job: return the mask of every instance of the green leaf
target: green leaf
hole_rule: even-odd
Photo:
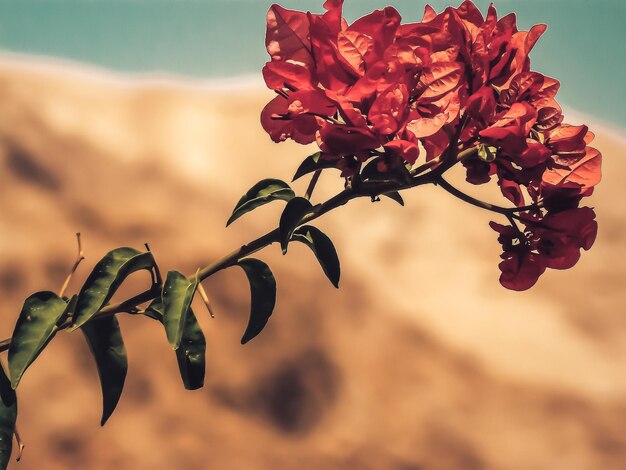
[[[198,281],[197,275],[193,281],[189,280],[186,276],[177,271],[168,271],[162,292],[163,316],[163,321],[169,343],[174,350],[178,349],[180,345],[188,312],[197,287]]]
[[[378,169],[378,163],[384,161],[382,157],[377,157],[368,162],[363,168],[360,175],[362,180],[368,182],[385,182],[390,181],[391,174],[380,172]]]
[[[367,163],[361,172],[361,179],[366,182],[387,182],[406,183],[410,175],[406,167],[402,165],[398,165],[388,168],[388,171],[381,172],[378,167],[379,163],[384,163],[384,157],[377,157]]]
[[[11,377],[11,386],[16,389],[24,372],[34,361],[58,331],[58,326],[67,318],[70,308],[74,306],[76,297],[69,304],[53,292],[44,291],[35,293],[28,297],[25,301],[14,329],[8,354],[9,370]]]
[[[273,274],[267,265],[258,259],[249,258],[238,261],[238,264],[245,272],[249,280],[251,292],[251,306],[249,322],[240,343],[245,344],[259,334],[263,329],[267,323],[274,309],[276,298],[276,283]]]
[[[256,184],[240,199],[226,225],[227,226],[243,215],[261,206],[276,200],[283,200],[288,201],[295,197],[295,194],[288,184],[279,179],[264,179]]]
[[[195,390],[200,388],[204,385],[205,367],[206,340],[192,309],[189,309],[186,318],[180,346],[176,351],[177,358],[179,369],[184,385],[187,390]]]
[[[383,195],[393,200],[402,206],[404,206],[404,201],[401,195],[398,191],[391,191],[393,192],[384,193]]]
[[[152,301],[144,311],[143,314],[148,317],[161,323],[163,323],[163,306],[161,296],[159,296]]]
[[[142,253],[132,248],[122,247],[111,251],[96,265],[80,291],[74,316],[74,324],[70,330],[74,330],[80,327],[90,320],[92,316],[105,306],[125,279],[134,272],[145,269],[150,271],[155,265],[153,255],[149,252]]]
[[[307,174],[312,173],[318,170],[321,170],[329,168],[336,168],[336,161],[325,159],[323,157],[323,152],[316,152],[305,159],[301,164],[297,170],[292,180],[294,181]]]
[[[293,240],[301,242],[310,247],[317,258],[324,272],[333,285],[337,288],[339,287],[340,273],[340,264],[335,247],[329,237],[325,235],[322,231],[312,226],[306,225],[297,229],[293,235]]]
[[[194,314],[192,309],[190,308],[187,315],[180,346],[176,351],[177,358],[179,369],[185,388],[189,390],[193,390],[201,388],[204,384],[205,366],[206,340]],[[144,313],[146,316],[162,322],[163,316],[163,306],[160,298],[154,300],[148,307]]]
[[[102,427],[116,408],[123,389],[128,367],[127,355],[118,321],[115,316],[111,316],[93,320],[83,326],[81,330],[85,337],[95,360],[99,374],[103,398],[103,412],[101,422]]]
[[[282,214],[280,220],[279,224],[280,244],[284,255],[287,251],[288,244],[294,230],[299,226],[303,218],[312,208],[311,203],[306,199],[302,197],[296,197],[289,201]]]
[[[17,400],[15,392],[5,372],[4,368],[0,363],[0,470],[6,470],[11,457],[13,438],[15,430],[17,415]]]

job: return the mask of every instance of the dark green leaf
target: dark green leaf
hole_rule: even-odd
[[[378,157],[373,159],[366,164],[361,171],[361,180],[368,182],[383,182],[390,181],[391,175],[386,173],[380,172],[378,169],[378,163],[383,161],[382,157]]]
[[[148,317],[163,323],[163,306],[161,296],[159,296],[152,301],[145,310],[143,314]]]
[[[188,312],[197,287],[198,281],[197,277],[192,281],[178,271],[168,271],[162,292],[163,316],[163,320],[168,340],[174,350],[179,349]]]
[[[393,192],[384,193],[383,195],[393,200],[402,206],[404,206],[404,201],[402,197],[398,191],[391,191]]]
[[[83,325],[95,314],[106,305],[124,280],[131,274],[142,269],[151,270],[155,264],[153,257],[150,252],[142,253],[132,248],[122,247],[109,252],[94,268],[80,291],[74,316],[73,330]]]
[[[306,225],[297,229],[293,235],[293,240],[301,242],[309,246],[317,258],[324,272],[333,285],[337,288],[339,287],[340,273],[340,264],[335,247],[329,237],[315,227]]]
[[[192,309],[189,309],[186,318],[180,346],[176,351],[177,358],[179,369],[185,388],[189,390],[195,390],[200,388],[204,385],[205,367],[206,340]]]
[[[280,241],[283,254],[287,253],[287,247],[293,231],[299,226],[303,218],[312,208],[311,203],[306,199],[302,197],[296,197],[289,201],[282,214],[280,220],[279,225]]]
[[[296,172],[294,176],[292,182],[307,174],[315,172],[315,171],[330,168],[336,168],[336,161],[331,160],[323,158],[323,152],[317,152],[305,159],[299,167]]]
[[[231,216],[227,222],[227,226],[243,215],[261,206],[276,200],[283,200],[288,201],[295,197],[295,194],[288,184],[278,179],[264,179],[253,186],[238,202]]]
[[[377,157],[368,162],[362,170],[360,175],[362,180],[366,182],[388,182],[405,183],[410,180],[410,173],[406,166],[401,164],[391,165],[382,157]],[[387,170],[383,171],[379,171],[379,163],[383,163]]]
[[[13,438],[16,423],[17,413],[17,401],[15,392],[5,372],[4,368],[0,363],[0,470],[6,470],[11,457]]]
[[[176,351],[177,359],[181,376],[186,389],[190,390],[194,390],[202,387],[204,383],[205,369],[205,363],[206,341],[201,329],[192,309],[189,309],[187,316],[180,346]],[[154,300],[148,307],[144,313],[146,316],[162,322],[163,316],[163,306],[160,298]]]
[[[28,297],[25,301],[14,329],[8,354],[9,369],[11,377],[11,386],[16,388],[24,372],[38,356],[57,332],[59,324],[67,317],[69,305],[54,292],[38,292]]]
[[[81,330],[85,337],[96,362],[101,384],[103,399],[103,412],[100,425],[104,425],[115,409],[122,392],[127,372],[127,355],[118,321],[115,316],[111,316],[93,320],[83,326]]]
[[[273,274],[267,265],[258,259],[248,258],[239,261],[238,265],[244,270],[249,280],[251,292],[251,306],[249,322],[242,338],[241,342],[243,345],[258,335],[263,329],[267,323],[274,309],[276,298],[276,283]]]

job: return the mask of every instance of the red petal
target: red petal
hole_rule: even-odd
[[[267,18],[266,47],[273,60],[291,60],[302,63],[309,66],[313,65],[313,59],[311,53],[311,44],[308,38],[309,34],[309,21],[306,14],[301,12],[286,9],[278,5],[272,5],[268,11]]]
[[[261,123],[264,129],[275,142],[282,142],[289,138],[301,144],[308,144],[315,141],[315,135],[319,127],[316,117],[306,113],[312,113],[327,116],[334,114],[336,109],[333,103],[329,101],[321,91],[316,90],[312,91],[302,91],[293,93],[287,98],[279,95],[266,105],[261,114]]]
[[[463,75],[463,65],[457,62],[447,62],[443,63],[439,62],[431,65],[425,69],[418,84],[418,88],[421,92],[420,99],[424,100],[429,99],[433,100],[439,98],[453,90],[459,85]]]
[[[500,283],[506,288],[517,291],[523,291],[531,288],[545,271],[546,267],[544,259],[539,255],[532,253],[525,253],[521,254],[515,253],[510,253],[508,257],[500,263],[499,267],[502,273],[500,277]]]
[[[405,140],[392,140],[384,145],[384,148],[390,150],[392,154],[400,157],[408,163],[413,164],[417,159],[419,155],[419,149],[416,143]]]
[[[426,5],[425,8],[422,20],[422,22],[428,22],[433,20],[437,15],[436,11],[430,5]]]
[[[445,125],[448,120],[448,113],[440,113],[431,118],[425,117],[421,117],[408,123],[406,128],[410,131],[418,138],[429,137],[437,132]]]
[[[374,149],[380,147],[379,140],[366,129],[344,126],[346,125],[338,125],[326,124],[320,130],[317,136],[318,145],[323,152],[335,155],[353,155],[364,150]]]
[[[339,32],[337,43],[339,52],[359,75],[363,75],[365,71],[365,56],[373,49],[373,42],[372,38],[364,34],[353,31]]]
[[[507,179],[501,179],[498,181],[502,194],[514,204],[518,207],[525,206],[524,197],[519,184],[516,183]]]
[[[263,74],[267,87],[276,90],[286,89],[297,90],[312,90],[314,87],[311,81],[311,73],[307,68],[301,65],[289,62],[277,61],[267,63],[263,69]]]
[[[576,187],[580,188],[580,192],[584,192],[598,184],[601,180],[601,154],[597,149],[590,147],[586,147],[586,153],[581,159],[566,168],[555,168],[546,170],[543,175],[543,183],[555,186],[572,187]]]
[[[408,111],[408,90],[406,86],[402,84],[397,84],[382,92],[372,105],[368,114],[369,119],[376,131],[384,135],[389,135],[398,131],[406,119]]]

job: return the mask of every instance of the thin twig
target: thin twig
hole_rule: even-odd
[[[199,282],[197,286],[197,290],[205,305],[211,317],[211,318],[215,318],[215,315],[211,305],[210,301],[206,292],[202,284]]]
[[[310,200],[312,196],[313,192],[321,174],[322,170],[318,168],[314,173],[304,196],[307,200]]]
[[[508,218],[512,218],[522,220],[520,216],[516,214],[517,208],[507,208],[491,204],[477,199],[461,191],[450,184],[442,177],[438,177],[435,184],[437,184],[449,193],[458,198],[474,206],[504,215]]]
[[[82,247],[81,236],[80,232],[76,233],[78,252],[77,258],[61,289],[59,293],[59,297],[63,297],[75,272],[80,264],[84,259],[84,253]]]
[[[154,268],[151,272],[152,279],[153,283],[157,285],[162,286],[163,282],[162,283],[162,278],[160,270],[155,259]],[[147,242],[143,244],[146,247],[147,251],[152,253],[149,245]],[[154,258],[154,253],[153,256]]]
[[[421,174],[425,171],[430,169],[433,167],[442,163],[446,156],[446,153],[443,153],[442,155],[411,170],[411,175],[416,176]],[[462,161],[466,159],[477,152],[478,148],[477,146],[475,147],[471,147],[460,152],[458,154],[456,158],[456,162]]]
[[[16,458],[16,462],[20,461],[22,457],[23,451],[25,447],[18,431],[18,428],[16,423],[14,430],[14,434],[18,448],[18,452]]]

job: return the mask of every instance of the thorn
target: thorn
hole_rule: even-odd
[[[78,251],[77,258],[61,289],[59,293],[59,297],[63,297],[75,272],[82,261],[85,259],[81,240],[81,235],[79,231],[76,234]]]
[[[215,318],[215,315],[212,308],[207,294],[201,283],[198,283],[197,290],[206,306],[211,318]]]
[[[20,461],[22,457],[23,451],[25,447],[21,438],[18,431],[17,425],[16,425],[14,430],[14,434],[18,448],[18,453],[16,457],[16,462]]]

